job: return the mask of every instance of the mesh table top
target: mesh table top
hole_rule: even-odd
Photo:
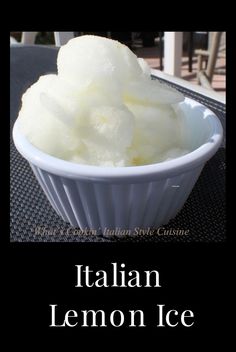
[[[122,242],[224,242],[226,237],[225,230],[225,137],[221,147],[212,159],[206,164],[195,186],[183,208],[175,218],[165,225],[163,229],[189,230],[188,235],[164,235],[162,231],[153,235],[143,235],[126,237],[122,236],[106,237],[79,234],[79,231],[73,231],[71,227],[60,218],[52,208],[34,176],[32,171],[26,160],[16,150],[11,137],[10,146],[10,242],[17,242]],[[22,93],[41,75],[56,72],[56,60],[58,49],[54,47],[32,46],[12,46],[11,51],[11,78],[10,86],[11,130],[20,108]],[[170,83],[185,95],[203,104],[212,110],[219,117],[225,132],[225,105],[182,87]]]

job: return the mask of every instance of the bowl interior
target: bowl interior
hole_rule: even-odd
[[[214,113],[202,105],[197,102],[190,99],[185,99],[185,101],[177,105],[175,109],[177,113],[181,115],[181,116],[184,121],[184,126],[186,127],[185,136],[186,144],[186,148],[193,151],[205,144],[212,141],[211,139],[217,131],[217,119]]]

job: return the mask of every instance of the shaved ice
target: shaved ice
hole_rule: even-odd
[[[58,158],[81,164],[104,166],[135,166],[155,163],[172,159],[187,153],[186,144],[186,129],[183,117],[177,111],[176,106],[185,99],[181,93],[157,80],[152,80],[150,75],[151,71],[145,60],[138,58],[128,47],[114,40],[96,36],[85,35],[73,39],[59,49],[57,61],[58,73],[41,76],[22,96],[22,106],[19,114],[20,130],[32,144],[44,152]]]

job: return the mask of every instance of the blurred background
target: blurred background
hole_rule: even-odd
[[[145,59],[152,68],[160,70],[166,73],[183,79],[189,82],[220,93],[225,96],[226,86],[226,32],[145,32],[10,32],[10,41],[11,45],[40,45],[59,46],[65,44],[70,37],[88,34],[98,35],[118,40],[128,46],[137,56]]]

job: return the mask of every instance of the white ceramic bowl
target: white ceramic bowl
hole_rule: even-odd
[[[183,206],[199,176],[206,162],[215,154],[221,143],[223,134],[222,126],[215,114],[202,105],[186,97],[179,107],[185,115],[187,127],[190,131],[188,145],[193,151],[185,155],[169,161],[144,166],[122,167],[101,167],[77,164],[59,159],[42,152],[35,147],[20,133],[18,119],[15,123],[13,130],[13,137],[16,148],[29,163],[36,177],[52,206],[58,215],[75,227],[86,228],[97,230],[112,229],[123,229],[132,230],[136,227],[144,228],[155,227],[165,224],[177,214]]]

